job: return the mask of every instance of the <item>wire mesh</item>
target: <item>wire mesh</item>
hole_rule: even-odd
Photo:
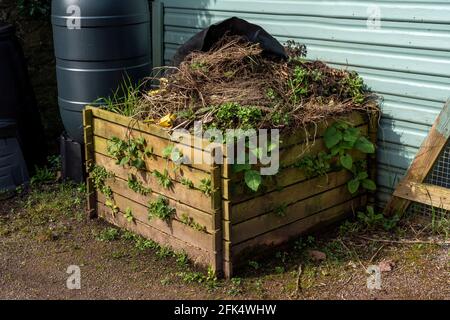
[[[450,142],[448,142],[445,147],[431,171],[425,179],[425,183],[450,189]],[[418,214],[428,216],[442,216],[447,215],[448,211],[442,208],[437,207],[433,207],[428,205],[418,203],[414,203],[410,206],[409,213],[412,214]]]

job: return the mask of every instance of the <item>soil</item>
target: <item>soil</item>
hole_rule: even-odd
[[[134,242],[117,236],[107,241],[104,235],[111,230],[111,226],[100,220],[86,221],[83,188],[79,186],[53,184],[34,187],[30,191],[0,203],[0,299],[213,299],[426,299],[450,299],[450,280],[449,245],[381,243],[362,239],[358,233],[341,234],[337,226],[296,243],[262,260],[253,261],[231,281],[222,280],[198,283],[198,278],[192,278],[200,271],[193,266],[182,266],[172,257],[162,257],[153,249],[139,250]],[[366,267],[379,264],[387,271],[382,273],[382,290],[368,290]],[[81,270],[81,290],[68,290],[65,284],[69,276],[66,272],[69,265],[78,265]],[[396,235],[405,238],[413,238],[419,228],[412,223],[395,230]],[[374,231],[363,235],[370,237],[387,239],[393,235]],[[297,287],[299,265],[302,269],[299,288]],[[432,235],[420,233],[420,237],[428,241]],[[441,236],[432,236],[435,241],[445,241]],[[306,255],[318,258],[305,260]]]

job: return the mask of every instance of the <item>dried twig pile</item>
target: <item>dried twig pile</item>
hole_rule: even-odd
[[[138,103],[134,117],[141,120],[158,119],[171,114],[176,116],[174,127],[192,128],[194,121],[202,121],[204,125],[221,129],[236,128],[278,128],[284,130],[294,129],[335,117],[357,110],[371,112],[377,110],[376,97],[367,90],[362,80],[356,73],[332,68],[319,61],[307,62],[304,58],[307,49],[291,42],[286,49],[290,57],[289,61],[275,61],[266,57],[259,45],[246,42],[236,37],[226,37],[209,52],[194,52],[177,68],[171,68],[166,78],[159,79],[160,89],[144,93]]]

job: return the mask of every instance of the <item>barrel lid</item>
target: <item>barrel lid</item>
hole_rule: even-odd
[[[117,25],[145,23],[150,21],[149,7],[148,0],[86,0],[52,0],[52,24],[60,26],[66,26],[68,21],[78,17],[81,21],[81,27],[93,27]]]
[[[8,36],[15,33],[15,29],[14,26],[4,21],[0,21],[0,36]]]

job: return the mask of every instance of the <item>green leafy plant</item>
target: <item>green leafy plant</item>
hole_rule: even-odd
[[[37,167],[35,167],[35,175],[31,178],[30,182],[32,185],[43,184],[47,183],[54,182],[56,178],[56,176],[55,172],[50,169],[46,167],[41,168]]]
[[[208,270],[206,275],[200,272],[180,272],[176,274],[186,283],[192,283],[205,284],[207,285],[209,289],[213,289],[217,288],[218,283],[217,285],[218,280],[216,275],[214,271],[211,267],[208,267]]]
[[[324,152],[320,152],[317,156],[308,155],[299,160],[295,165],[296,167],[304,169],[307,177],[313,177],[317,175],[321,176],[325,176],[331,169],[331,164],[330,162],[333,157],[329,154]]]
[[[19,13],[25,16],[36,18],[42,18],[47,17],[50,15],[51,7],[51,0],[18,0],[17,2],[17,6],[19,10]]]
[[[191,217],[186,214],[183,214],[181,217],[181,222],[186,225],[194,229],[194,230],[206,233],[207,232],[207,228],[198,223]]]
[[[287,214],[287,210],[288,206],[287,204],[283,204],[281,205],[274,210],[274,214],[279,217],[285,217]]]
[[[49,156],[47,159],[47,165],[43,167],[35,167],[35,173],[29,182],[33,185],[44,184],[55,182],[57,178],[57,174],[61,169],[61,159],[59,155],[57,156]]]
[[[211,196],[213,192],[212,188],[212,184],[211,179],[207,178],[200,180],[199,190],[203,192],[207,197]]]
[[[131,208],[129,207],[127,207],[124,213],[124,216],[128,222],[134,222],[134,218],[135,219]]]
[[[293,103],[297,103],[302,97],[307,95],[308,93],[308,71],[300,66],[295,66],[293,74],[290,78],[287,83],[289,88],[292,93],[291,100],[292,98]]]
[[[181,184],[189,188],[190,189],[194,189],[194,183],[190,180],[186,178],[183,177],[181,180]]]
[[[169,200],[166,198],[161,196],[156,199],[157,200],[151,201],[149,201],[148,206],[148,219],[151,220],[154,218],[157,218],[165,221],[169,221],[172,218],[176,211],[175,209],[169,206]]]
[[[328,150],[328,153],[322,152],[315,156],[308,156],[301,159],[296,165],[304,169],[308,176],[325,175],[331,170],[333,166],[338,170],[343,168],[353,173],[353,178],[348,183],[348,189],[351,194],[356,194],[361,187],[372,192],[376,190],[376,185],[374,181],[370,179],[367,170],[367,163],[365,160],[359,161],[355,161],[350,153],[353,151],[359,151],[365,154],[371,154],[375,153],[375,146],[367,138],[363,136],[358,128],[355,128],[346,122],[338,121],[329,127],[325,132],[324,137],[325,145]]]
[[[370,229],[374,229],[380,227],[387,231],[389,231],[395,228],[400,220],[400,215],[395,215],[390,218],[385,217],[382,213],[376,213],[374,208],[368,205],[365,212],[358,212],[357,217],[359,222],[362,223],[365,228]]]
[[[92,182],[95,189],[104,195],[109,199],[111,199],[113,194],[111,187],[110,187],[106,185],[106,181],[109,179],[114,179],[115,177],[114,173],[107,171],[103,166],[95,165],[97,164],[90,166],[89,170],[89,174]]]
[[[215,119],[213,127],[222,128],[236,128],[245,130],[255,128],[258,123],[263,119],[263,114],[261,109],[255,106],[243,106],[237,103],[230,102],[220,105],[217,109],[215,115]]]
[[[365,92],[366,90],[363,79],[355,72],[350,72],[347,77],[346,77],[341,81],[343,82],[342,86],[345,90],[344,94],[352,98],[353,102],[357,104],[361,104],[364,102],[365,98]]]
[[[169,145],[163,149],[163,158],[170,160],[172,160],[174,163],[179,164],[183,159],[183,155],[181,151],[179,149],[172,145]]]
[[[169,173],[167,169],[165,169],[163,173],[159,172],[158,170],[154,170],[152,173],[152,174],[157,180],[158,184],[160,184],[163,188],[168,189],[170,189],[173,185],[173,183],[169,175]]]
[[[136,139],[131,138],[127,141],[122,140],[117,137],[112,137],[108,142],[107,146],[107,150],[108,154],[115,159],[117,165],[125,166],[134,167],[139,170],[145,169],[145,157],[151,156],[152,152],[152,148],[148,148],[145,140],[143,137],[135,138]]]
[[[132,174],[129,174],[127,183],[129,188],[133,191],[140,194],[145,196],[149,195],[152,191],[151,188],[144,187],[143,182],[138,180],[136,176]]]
[[[110,227],[103,230],[97,235],[97,240],[100,241],[105,242],[109,242],[113,241],[118,240],[120,236],[120,232],[118,229]]]

